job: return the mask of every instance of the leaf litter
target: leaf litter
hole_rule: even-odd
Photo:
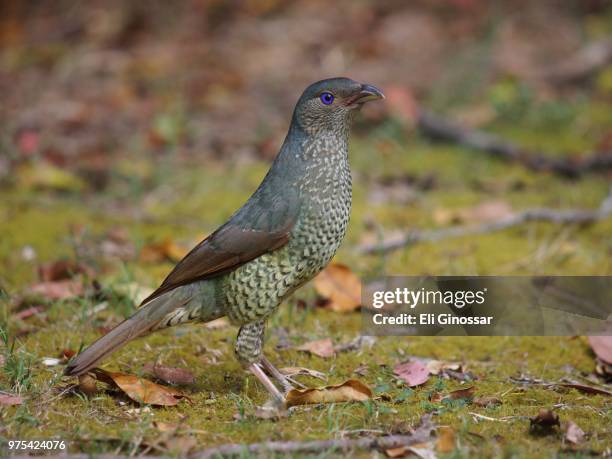
[[[357,401],[366,401],[373,397],[372,391],[366,385],[359,381],[351,379],[341,384],[328,386],[320,388],[298,389],[292,389],[287,393],[286,400],[288,407],[300,405],[327,403],[335,403]]]
[[[163,406],[175,406],[183,399],[190,400],[187,396],[175,389],[170,387],[160,385],[146,379],[133,375],[116,372],[110,372],[98,368],[91,371],[88,375],[93,381],[84,377],[79,386],[82,389],[86,380],[86,386],[90,389],[95,386],[95,380],[103,382],[112,387],[119,389],[132,400],[144,404]]]

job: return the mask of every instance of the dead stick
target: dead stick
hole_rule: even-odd
[[[255,454],[260,453],[319,453],[332,450],[345,452],[355,450],[389,449],[421,442],[429,439],[429,434],[426,435],[397,435],[351,439],[336,439],[301,442],[295,441],[279,441],[248,444],[228,444],[215,447],[190,455],[190,459],[205,459],[230,456],[238,456],[245,453]]]
[[[479,130],[466,128],[442,117],[426,111],[421,111],[418,116],[418,127],[425,136],[437,140],[455,143],[470,149],[484,152],[505,160],[517,162],[534,171],[549,171],[567,177],[577,177],[585,172],[594,171],[602,172],[612,168],[612,152],[604,152],[596,153],[586,158],[555,158],[559,155],[547,155],[523,149],[494,135]]]
[[[358,247],[359,252],[367,254],[372,253],[385,253],[419,242],[430,242],[450,238],[487,233],[502,230],[528,222],[548,222],[558,224],[587,224],[602,220],[612,215],[612,194],[610,194],[597,210],[558,210],[546,208],[529,209],[502,219],[477,225],[470,225],[445,228],[434,230],[410,231],[398,237],[371,244],[364,244]]]

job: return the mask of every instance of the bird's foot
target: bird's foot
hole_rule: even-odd
[[[301,388],[305,388],[306,386],[290,377],[283,375],[281,371],[276,368],[266,357],[262,356],[261,363],[263,367],[282,387],[285,395],[296,386]]]
[[[273,403],[277,406],[283,408],[286,406],[286,401],[285,397],[279,390],[272,382],[266,374],[258,363],[252,363],[248,366],[248,370],[251,371],[262,384],[266,389],[272,397]]]

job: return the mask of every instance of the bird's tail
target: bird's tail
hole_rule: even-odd
[[[157,327],[170,312],[185,303],[185,301],[180,302],[173,296],[171,291],[154,299],[140,308],[136,313],[118,325],[105,335],[99,338],[83,352],[76,356],[66,367],[64,374],[70,376],[78,376],[84,374],[104,358],[133,339],[143,335]]]

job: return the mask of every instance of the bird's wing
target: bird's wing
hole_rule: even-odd
[[[156,290],[142,302],[143,305],[162,294],[182,285],[209,278],[228,272],[259,256],[283,247],[288,241],[298,213],[298,203],[295,195],[291,190],[283,195],[266,196],[257,192],[229,221],[196,246],[180,261]]]

